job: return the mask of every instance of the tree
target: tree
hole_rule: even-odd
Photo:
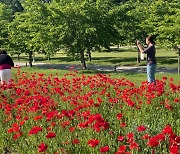
[[[14,15],[15,12],[22,12],[23,10],[23,8],[21,4],[20,0],[0,0],[0,2],[5,4],[6,5],[10,8],[11,8],[11,9]]]
[[[137,1],[135,5],[136,5],[135,11],[137,16],[140,17],[140,27],[145,30],[146,34],[153,35],[157,38],[156,39],[157,44],[163,47],[170,49],[177,49],[177,47],[180,43],[180,17],[179,19],[180,13],[180,1],[176,0],[156,0],[150,1],[145,0],[141,1]]]
[[[148,14],[146,20],[142,21],[142,26],[145,27],[146,31],[150,34],[155,35],[158,42],[162,46],[170,48],[176,48],[177,45],[180,44],[180,17],[179,19],[180,11],[180,1],[176,0],[157,0],[155,1],[145,9]]]
[[[22,4],[24,8],[25,9],[23,13],[16,13],[15,18],[11,24],[9,28],[10,32],[10,38],[11,42],[15,45],[14,47],[22,52],[29,54],[29,63],[31,67],[32,65],[32,56],[33,52],[38,51],[43,51],[43,53],[45,53],[50,52],[47,50],[51,50],[51,52],[52,52],[55,46],[53,43],[52,34],[50,37],[50,27],[48,24],[48,14],[47,7],[41,2],[37,0],[29,1],[31,0],[25,0]]]
[[[119,36],[117,30],[114,26],[113,20],[111,20],[113,16],[112,12],[113,8],[112,3],[108,0],[81,0],[77,1],[73,0],[61,1],[53,0],[50,5],[50,9],[52,12],[51,20],[56,28],[57,35],[60,36],[59,41],[60,45],[66,49],[68,55],[79,56],[82,64],[83,68],[86,69],[86,64],[84,55],[87,50],[88,54],[94,48],[102,47],[109,48],[110,44],[114,42]]]
[[[120,4],[115,11],[117,15],[115,17],[115,25],[117,28],[120,35],[120,40],[116,40],[118,41],[117,44],[124,45],[136,45],[136,39],[143,41],[144,41],[144,39],[147,35],[147,33],[145,29],[141,25],[142,22],[145,18],[146,20],[146,13],[142,8],[147,7],[145,6],[149,4],[148,3],[144,3],[137,1],[130,0],[128,1],[120,1],[117,3],[115,4]],[[137,54],[137,63],[140,63],[140,53],[138,49]]]
[[[151,30],[151,34],[155,35],[158,43],[162,46],[166,48],[173,49],[171,48],[179,50],[178,45],[180,45],[180,1],[176,0],[157,0],[150,6],[148,11],[149,13],[149,15],[147,19],[143,22],[142,21],[142,25],[147,27],[148,30]],[[178,71],[180,68],[180,62],[178,62]],[[178,54],[178,60],[180,56]]]
[[[10,8],[4,4],[2,3],[0,3],[0,47],[5,47],[8,43],[8,26],[10,22],[12,19],[12,12]]]
[[[118,5],[126,2],[129,2],[129,0],[111,0],[112,2]]]

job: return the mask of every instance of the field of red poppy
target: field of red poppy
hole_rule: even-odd
[[[79,76],[76,71],[70,71],[62,77],[57,77],[53,75],[46,76],[42,73],[25,73],[18,69],[15,80],[10,84],[0,85],[0,128],[1,132],[0,137],[0,153],[25,153],[32,154],[39,153],[56,154],[65,153],[69,154],[73,153],[90,154],[106,153],[119,154],[133,154],[138,153],[161,154],[178,154],[180,146],[180,84],[174,83],[173,78],[164,77],[158,80],[156,85],[149,85],[144,81],[140,86],[124,78],[113,78],[109,75],[99,74],[93,76],[83,75]]]

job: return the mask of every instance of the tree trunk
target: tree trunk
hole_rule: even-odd
[[[85,60],[84,55],[84,51],[80,51],[81,64],[82,64],[83,69],[87,69]]]
[[[30,51],[29,52],[29,66],[32,67],[32,53],[34,52]]]
[[[121,48],[120,47],[119,43],[117,46],[117,49]]]
[[[178,74],[180,74],[180,46],[178,49]]]
[[[138,47],[137,46],[138,50],[137,61],[138,64],[140,64],[140,51]]]
[[[49,62],[51,59],[49,52],[47,56]]]
[[[89,57],[89,58],[90,63],[92,59],[90,50],[87,51],[89,52],[87,52]]]
[[[17,58],[18,62],[20,59],[20,53],[18,53]]]
[[[33,62],[35,62],[35,52],[33,52]]]

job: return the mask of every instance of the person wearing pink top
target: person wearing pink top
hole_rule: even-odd
[[[0,50],[0,76],[1,84],[5,84],[3,83],[9,84],[9,83],[11,79],[11,67],[14,67],[14,63],[12,59],[8,54],[7,56],[7,52],[5,50],[1,49]]]

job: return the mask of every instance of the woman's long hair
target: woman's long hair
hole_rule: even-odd
[[[3,49],[0,49],[0,54],[7,54],[7,51]]]
[[[147,38],[154,46],[156,44],[153,38],[153,36],[148,36]]]

